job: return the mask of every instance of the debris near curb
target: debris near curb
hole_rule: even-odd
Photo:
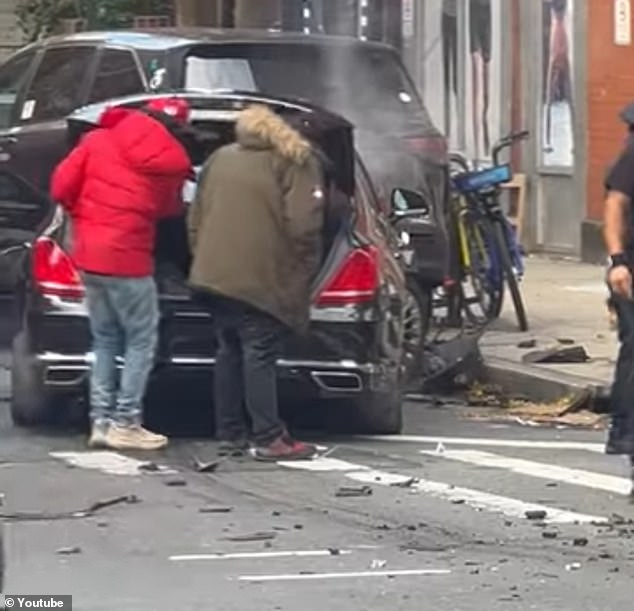
[[[467,398],[467,403],[472,406],[492,409],[466,412],[465,417],[476,420],[511,422],[525,426],[546,426],[581,427],[602,430],[607,426],[608,418],[605,414],[598,414],[592,411],[593,395],[591,389],[584,389],[574,394],[563,397],[556,401],[540,403],[521,398],[511,398],[499,387],[477,383],[470,388]]]
[[[571,364],[584,363],[591,360],[589,355],[584,347],[580,345],[563,345],[571,340],[559,340],[561,345],[541,350],[535,350],[527,353],[522,356],[522,362],[529,364]]]

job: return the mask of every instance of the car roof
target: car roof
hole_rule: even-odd
[[[105,44],[128,47],[141,50],[156,50],[165,51],[200,43],[216,44],[229,43],[256,44],[260,43],[301,44],[326,47],[371,48],[387,51],[394,50],[389,46],[382,43],[363,41],[356,38],[287,32],[272,30],[249,30],[198,28],[163,28],[156,30],[128,30],[84,32],[50,37],[33,43],[29,48],[38,48],[63,44],[84,44],[88,42],[98,44]]]
[[[250,92],[228,91],[218,91],[214,92],[191,90],[178,91],[149,93],[141,93],[95,103],[78,108],[69,116],[69,120],[76,120],[93,122],[97,120],[102,111],[106,108],[112,106],[132,106],[142,102],[144,103],[153,99],[162,99],[166,97],[173,97],[182,98],[192,102],[196,100],[213,100],[230,102],[236,112],[248,105],[261,103],[281,109],[309,113],[319,117],[331,125],[353,129],[353,125],[343,117],[307,101]]]

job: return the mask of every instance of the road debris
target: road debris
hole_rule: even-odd
[[[370,565],[370,569],[373,570],[381,569],[387,566],[387,561],[378,559],[373,559]]]
[[[214,461],[206,462],[201,461],[197,458],[193,457],[192,463],[195,470],[200,473],[212,473],[216,471],[223,463],[227,461],[229,457],[224,457],[220,459]]]
[[[568,571],[576,571],[581,569],[581,564],[577,562],[576,562],[565,565],[565,570]]]
[[[144,463],[138,466],[139,471],[146,472],[153,472],[151,473],[159,472],[162,470],[160,466],[155,463],[150,461],[151,462]]]
[[[584,363],[590,360],[590,357],[583,346],[578,345],[574,346],[563,347],[558,346],[542,350],[537,350],[527,353],[522,356],[522,362],[527,364],[566,363]]]
[[[224,540],[234,542],[246,542],[269,541],[274,539],[277,537],[277,533],[273,532],[256,532],[254,533],[228,536],[221,539]]]
[[[233,511],[233,507],[212,506],[200,507],[198,511],[200,513],[208,514],[229,513]]]
[[[390,484],[391,487],[408,488],[418,483],[420,479],[413,477],[409,478],[409,479],[402,482],[395,482]]]
[[[542,533],[542,537],[546,539],[556,539],[558,536],[558,532],[554,531],[543,531]]]
[[[79,554],[82,552],[81,548],[77,546],[72,546],[74,547],[63,547],[56,550],[56,554],[61,555],[74,555]]]
[[[181,478],[172,478],[165,480],[164,484],[169,487],[183,487],[187,485],[187,481]]]
[[[587,546],[589,541],[586,537],[578,537],[573,540],[573,545],[579,547],[583,547]]]
[[[355,487],[339,487],[334,496],[339,497],[358,497],[371,496],[373,492],[371,487],[366,485],[367,486]]]
[[[31,521],[51,521],[86,518],[93,516],[103,509],[111,507],[120,504],[134,504],[142,502],[136,495],[124,495],[101,501],[97,501],[85,509],[75,511],[59,512],[25,512],[21,511],[15,512],[0,512],[0,519],[8,521],[22,522]]]
[[[533,338],[534,339],[531,339],[523,340],[517,343],[517,347],[521,349],[528,349],[535,348],[537,345],[537,340]]]
[[[529,520],[544,520],[547,516],[547,512],[544,510],[529,510],[525,512],[525,517]]]

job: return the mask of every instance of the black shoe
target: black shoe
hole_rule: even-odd
[[[218,456],[224,457],[228,456],[233,457],[240,457],[245,455],[251,447],[247,439],[239,439],[237,440],[226,440],[220,441],[217,452]]]

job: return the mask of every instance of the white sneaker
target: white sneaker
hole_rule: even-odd
[[[126,426],[114,425],[110,427],[106,436],[106,443],[109,448],[120,450],[156,450],[164,448],[168,443],[167,437],[147,430],[139,425]]]
[[[103,449],[108,447],[107,438],[110,427],[110,422],[100,422],[98,423],[93,423],[90,436],[88,442],[88,446],[91,448],[99,448]]]

